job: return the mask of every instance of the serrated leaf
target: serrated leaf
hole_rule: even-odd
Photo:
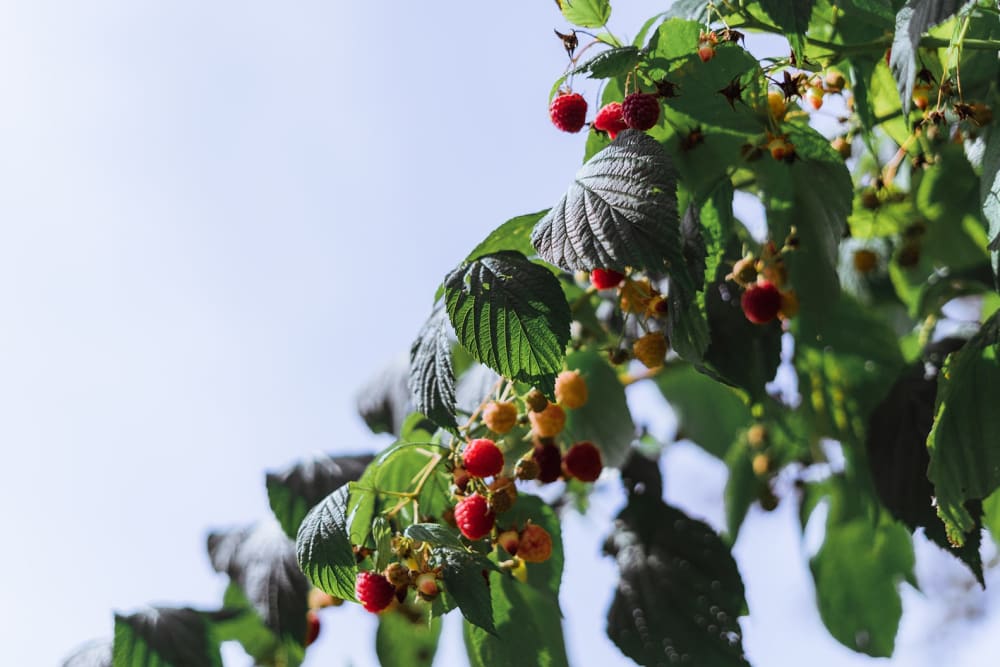
[[[988,224],[988,237],[990,241],[989,250],[990,250],[996,285],[1000,287],[1000,131],[994,125],[989,133],[983,158],[982,173],[980,184],[980,199],[983,215]]]
[[[410,356],[409,387],[416,404],[416,409],[443,428],[456,428],[455,376],[452,359],[450,333],[451,327],[443,303],[437,305],[419,333],[411,347]]]
[[[627,267],[642,268],[658,271],[670,266],[683,268],[682,245],[676,195],[676,175],[670,160],[660,143],[643,133],[627,129],[608,147],[601,151],[583,166],[565,195],[536,226],[531,241],[543,260],[567,270],[588,270],[604,268],[622,271]]]
[[[605,79],[623,75],[631,71],[640,61],[642,56],[639,48],[632,46],[624,46],[603,51],[573,69],[572,73],[586,73],[588,78]]]
[[[783,32],[784,36],[788,38],[797,56],[801,60],[805,34],[808,28],[814,5],[816,0],[796,0],[792,2],[785,0],[760,0],[760,6]]]
[[[412,412],[412,397],[409,385],[409,365],[404,357],[400,357],[388,363],[366,382],[356,394],[356,405],[359,414],[374,434],[388,432],[396,435],[405,417]]]
[[[149,607],[128,615],[115,614],[114,629],[113,667],[223,667],[219,645],[212,633],[208,619],[201,612],[187,608]]]
[[[494,565],[481,556],[462,550],[439,547],[433,551],[435,563],[442,568],[442,577],[448,594],[458,606],[462,614],[469,622],[491,634],[496,634],[492,609],[490,592],[486,576]]]
[[[277,522],[271,518],[244,529],[210,533],[207,540],[209,557],[216,572],[225,573],[237,585],[268,628],[283,641],[291,639],[303,645],[306,632],[306,613],[308,609],[308,596],[311,586],[296,562],[295,545]]]
[[[681,367],[667,369],[656,377],[656,384],[675,412],[678,419],[678,437],[690,439],[709,453],[721,459],[729,450],[736,433],[751,422],[750,408],[735,390],[698,372],[690,364]]]
[[[113,647],[112,642],[105,640],[95,640],[80,647],[62,663],[62,667],[112,667],[112,661],[113,657],[112,652]]]
[[[704,24],[708,22],[709,6],[711,2],[707,0],[674,0],[666,12],[667,17],[674,17],[693,21]]]
[[[746,611],[744,588],[731,553],[711,528],[648,494],[633,495],[615,523],[615,530],[607,542],[606,551],[615,557],[619,567],[620,577],[608,616],[608,634],[623,653],[643,666],[687,662],[694,665],[746,666],[738,617]]]
[[[345,485],[339,488],[311,510],[301,524],[296,541],[297,560],[301,569],[315,586],[336,597],[347,600],[355,600],[354,588],[357,571],[357,566],[350,536],[351,523],[348,514],[349,486]]]
[[[934,423],[928,439],[931,462],[927,475],[934,484],[939,514],[945,524],[949,539],[953,544],[962,545],[967,538],[967,533],[976,529],[977,521],[964,505],[970,500],[984,500],[1000,486],[1000,450],[995,446],[1000,440],[1000,414],[996,409],[996,396],[1000,394],[1000,311],[986,322],[977,334],[959,351],[949,357],[939,377]]]
[[[379,515],[373,521],[371,527],[375,545],[375,560],[374,569],[377,571],[383,571],[389,564],[393,558],[392,547],[392,543],[393,531],[387,519],[383,516]]]
[[[907,0],[904,6],[897,12],[895,22],[895,32],[892,45],[889,65],[896,81],[904,115],[909,113],[912,103],[912,95],[917,73],[917,62],[916,53],[923,34],[930,28],[941,23],[972,4],[975,0]]]
[[[379,623],[375,639],[376,653],[381,667],[431,667],[441,634],[442,622],[439,617],[428,620],[425,610],[411,605],[402,605],[393,610],[379,615]]]
[[[572,370],[578,370],[586,380],[589,390],[588,402],[578,409],[568,410],[565,431],[576,441],[591,441],[601,450],[604,466],[617,467],[623,463],[628,450],[636,435],[636,428],[627,404],[624,388],[616,372],[608,363],[604,355],[596,351],[586,350],[572,353],[567,358],[567,367]]]
[[[405,536],[417,541],[425,542],[433,546],[441,546],[460,550],[465,548],[458,534],[452,529],[442,524],[430,523],[421,523],[408,526],[404,532]]]
[[[466,261],[472,261],[486,255],[492,254],[504,250],[516,251],[528,256],[534,253],[530,238],[532,230],[537,222],[546,214],[547,210],[518,216],[507,221],[492,232],[467,256]]]
[[[270,506],[285,532],[291,539],[295,540],[300,525],[309,510],[338,488],[351,481],[357,480],[374,457],[370,455],[336,456],[316,454],[283,470],[266,474],[266,484]]]
[[[611,9],[610,2],[606,0],[560,0],[561,11],[566,20],[575,25],[583,27],[596,28],[604,27],[610,17]]]
[[[452,272],[445,280],[445,298],[447,311],[460,343],[479,361],[506,377],[535,385],[550,395],[554,384],[554,375],[562,369],[565,346],[569,339],[570,310],[558,280],[549,270],[531,262],[518,252],[501,251],[464,264]]]

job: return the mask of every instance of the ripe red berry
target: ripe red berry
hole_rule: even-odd
[[[615,288],[621,283],[624,278],[623,274],[614,270],[597,268],[592,270],[590,278],[593,286],[599,290]]]
[[[373,613],[377,613],[389,606],[396,594],[396,589],[382,573],[364,571],[357,575],[355,588],[356,596],[366,610]]]
[[[564,132],[575,133],[581,130],[585,123],[587,108],[587,101],[579,93],[564,93],[555,98],[551,104],[549,110],[551,120],[556,127]]]
[[[310,609],[306,615],[306,633],[304,642],[304,646],[307,647],[316,641],[320,633],[320,621],[317,613]]]
[[[600,109],[593,123],[594,129],[605,131],[612,140],[616,137],[618,133],[628,128],[623,116],[623,108],[621,102],[611,102]]]
[[[538,525],[529,523],[521,532],[518,547],[518,558],[526,562],[540,563],[548,560],[551,556],[553,544],[551,536],[545,529]]]
[[[622,105],[623,117],[629,128],[645,131],[656,125],[660,114],[660,105],[657,95],[649,93],[633,93],[625,97]]]
[[[558,446],[550,442],[548,443],[536,445],[533,452],[533,457],[539,468],[539,472],[537,478],[540,482],[547,484],[555,481],[561,476],[561,466],[562,456]]]
[[[748,320],[756,324],[765,324],[771,321],[777,316],[782,304],[781,293],[773,283],[764,281],[748,287],[741,297],[741,307]]]
[[[592,442],[580,442],[571,447],[563,459],[563,469],[567,476],[572,477],[584,482],[593,482],[597,480],[601,473],[603,465],[600,451]]]
[[[455,519],[460,532],[467,538],[471,540],[478,540],[488,535],[495,523],[495,515],[490,508],[486,498],[478,494],[473,494],[460,501],[455,508]]]
[[[464,469],[472,476],[482,478],[497,475],[502,471],[504,463],[503,454],[494,441],[487,439],[474,439],[467,444],[463,456]]]

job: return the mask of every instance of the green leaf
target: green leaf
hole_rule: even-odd
[[[113,651],[113,647],[112,642],[105,640],[95,640],[84,645],[75,650],[62,664],[61,667],[112,667]]]
[[[358,507],[357,516],[352,518],[352,544],[362,544],[367,540],[371,522],[375,514],[389,510],[399,504],[399,494],[415,491],[416,480],[426,473],[427,477],[416,500],[422,516],[440,518],[445,510],[453,505],[449,488],[451,477],[442,465],[448,449],[440,445],[427,442],[397,442],[381,453],[369,467],[358,483],[352,486],[350,507],[353,512]],[[412,503],[399,511],[400,521],[405,524],[415,520]]]
[[[410,364],[409,387],[414,397],[417,410],[443,428],[457,428],[455,397],[455,376],[452,360],[450,333],[450,324],[443,304],[438,304],[420,331],[410,350]]]
[[[291,640],[303,645],[306,633],[306,613],[308,609],[308,596],[311,585],[297,565],[294,542],[286,535],[276,520],[266,520],[244,529],[210,533],[207,540],[209,556],[214,570],[228,575],[231,581],[237,585],[268,628],[282,641]]]
[[[588,387],[588,402],[581,407],[567,412],[565,431],[576,441],[591,441],[601,450],[604,466],[617,467],[623,463],[627,452],[637,432],[626,401],[625,391],[614,368],[609,365],[604,355],[590,349],[569,354],[566,362],[569,369],[578,370],[585,379]]]
[[[413,411],[409,381],[409,364],[402,357],[388,363],[376,374],[364,383],[356,395],[356,403],[359,414],[373,433],[398,433],[404,418]]]
[[[831,510],[824,543],[810,563],[816,586],[817,602],[821,618],[833,637],[849,648],[876,657],[891,656],[902,610],[902,603],[897,589],[900,582],[911,576],[914,560],[911,539],[906,529],[898,523],[884,521],[876,526],[869,517],[865,516],[846,521],[836,521]]]
[[[678,437],[690,439],[711,454],[721,459],[726,456],[737,432],[746,427],[751,421],[750,409],[737,391],[698,372],[690,365],[667,368],[656,377],[656,384],[678,416]]]
[[[201,612],[188,608],[149,607],[129,615],[115,614],[114,629],[113,667],[223,667],[219,645],[215,639],[208,620]]]
[[[304,661],[305,651],[301,637],[295,638],[290,637],[283,641],[268,627],[237,585],[231,583],[225,591],[222,611],[214,614],[213,632],[219,642],[237,641],[258,665],[280,665],[284,667],[296,667]]]
[[[809,25],[815,3],[815,0],[796,0],[792,2],[785,0],[760,0],[760,6],[783,32],[790,42],[797,57],[801,60],[805,35]]]
[[[616,558],[620,572],[616,593],[608,614],[608,634],[625,655],[643,666],[686,662],[693,665],[746,666],[738,617],[746,611],[744,588],[731,553],[710,527],[665,504],[657,496],[633,495],[615,523],[615,529],[604,549]]]
[[[980,200],[983,214],[989,226],[988,233],[993,268],[998,287],[1000,284],[1000,131],[994,126],[990,131],[983,160],[983,166],[980,184]]]
[[[405,536],[417,541],[425,542],[433,546],[442,546],[459,550],[466,549],[458,534],[451,528],[442,524],[430,523],[420,523],[408,526],[404,532]]]
[[[534,255],[534,250],[530,239],[532,230],[537,222],[549,211],[544,210],[535,213],[518,216],[507,221],[497,228],[472,251],[465,260],[470,262],[481,257],[504,250],[516,251],[528,256]]]
[[[700,33],[704,31],[704,23],[696,20],[686,20],[682,18],[672,17],[660,25],[651,37],[648,48],[650,58],[661,59],[669,64],[689,57],[696,52]],[[673,4],[672,9],[678,4]]]
[[[712,3],[707,0],[675,0],[670,6],[666,13],[667,16],[690,20],[703,24],[708,23],[709,5]]]
[[[380,515],[375,517],[371,525],[372,534],[375,544],[375,556],[374,569],[377,571],[383,571],[393,559],[392,546],[393,531],[387,519]]]
[[[486,576],[495,565],[480,555],[461,550],[438,547],[433,550],[434,561],[436,565],[442,568],[442,577],[449,596],[456,603],[464,617],[472,624],[491,634],[497,634],[491,604],[491,595]]]
[[[377,656],[381,667],[431,667],[441,632],[442,622],[440,618],[427,619],[423,609],[408,604],[379,615],[379,624],[375,639]]]
[[[335,457],[323,454],[318,454],[301,461],[283,470],[266,474],[266,487],[271,508],[287,535],[294,540],[298,533],[299,526],[309,510],[338,488],[350,481],[357,480],[374,457],[369,455],[339,456]]]
[[[569,22],[581,27],[598,28],[603,27],[607,22],[610,16],[611,10],[610,2],[606,0],[558,0],[563,15]]]
[[[683,266],[682,246],[676,196],[676,177],[671,161],[659,143],[644,133],[626,129],[608,148],[601,151],[583,166],[565,195],[536,226],[531,241],[543,260],[567,270],[586,270],[604,268],[622,271],[627,267],[661,270],[665,265]]]
[[[502,251],[462,265],[446,278],[446,307],[459,341],[476,359],[508,378],[534,384],[551,395],[554,384],[554,375],[562,369],[565,346],[569,339],[570,311],[557,278],[547,269],[529,261],[521,253]]]
[[[725,460],[729,472],[724,492],[724,500],[726,515],[726,540],[731,545],[735,543],[740,529],[751,506],[759,497],[766,486],[755,473],[752,466],[752,453],[745,438],[738,438],[732,444]]]
[[[1000,317],[1000,311],[984,324],[978,333],[959,351],[949,357],[939,377],[934,424],[928,439],[931,462],[927,473],[935,488],[939,515],[944,522],[951,542],[960,546],[967,538],[966,533],[976,529],[976,521],[965,505],[966,501],[987,499],[1000,485],[1000,450],[995,446],[1000,440],[1000,414],[996,409],[996,397],[1000,390]]]
[[[588,73],[588,78],[603,79],[624,75],[630,72],[640,61],[642,57],[640,50],[634,46],[625,46],[606,50],[599,53],[573,69],[572,73]]]
[[[348,513],[349,486],[345,485],[339,488],[311,510],[301,524],[296,541],[297,560],[301,569],[315,586],[336,597],[347,600],[355,600],[354,590],[357,571],[357,566],[350,536],[351,524]]]

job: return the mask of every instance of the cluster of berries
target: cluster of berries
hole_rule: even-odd
[[[618,133],[628,128],[644,131],[649,130],[657,124],[660,116],[660,106],[658,94],[636,92],[626,96],[622,102],[612,102],[601,108],[593,122],[594,129],[607,133],[610,138],[614,139]],[[550,119],[557,128],[565,132],[574,133],[580,131],[586,123],[587,103],[581,94],[567,91],[557,96],[551,104],[549,109]]]
[[[787,271],[782,252],[778,250],[773,242],[769,242],[763,247],[760,257],[749,255],[735,263],[731,272],[726,278],[745,288],[741,298],[741,307],[747,319],[754,324],[766,324],[779,317],[786,319],[796,316],[799,308],[798,299],[794,290],[785,289],[787,282]],[[787,248],[794,247],[795,240],[793,236],[790,244],[786,243]]]
[[[433,601],[441,593],[440,582],[441,574],[440,569],[430,566],[430,546],[405,537],[398,536],[392,539],[392,550],[399,560],[391,563],[382,572],[370,571],[362,571],[357,575],[355,585],[355,595],[366,611],[378,613],[389,607],[394,601],[403,602],[406,598],[409,589],[415,589],[417,596],[424,601]]]
[[[590,275],[591,284],[598,290],[618,289],[619,305],[623,313],[636,314],[646,324],[652,319],[666,317],[669,303],[648,278],[633,279],[619,272],[607,269],[594,269]],[[653,369],[663,366],[669,347],[668,340],[661,331],[652,331],[635,340],[632,345],[632,356],[648,368]],[[624,361],[613,354],[612,362]]]

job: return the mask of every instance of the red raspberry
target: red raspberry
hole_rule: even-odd
[[[584,482],[595,482],[600,475],[603,465],[600,451],[592,442],[580,442],[571,447],[563,459],[563,469],[567,476],[572,477]]]
[[[599,290],[615,288],[621,283],[624,278],[623,274],[613,270],[597,268],[592,270],[590,278],[593,286]]]
[[[355,591],[358,599],[366,610],[373,613],[377,613],[389,606],[396,594],[396,588],[381,573],[364,571],[357,574]]]
[[[660,114],[660,105],[657,95],[649,93],[634,93],[625,97],[622,106],[624,120],[628,127],[645,131],[656,125]]]
[[[548,560],[551,556],[553,545],[551,535],[541,526],[529,523],[521,532],[518,547],[517,557],[526,562],[540,563]]]
[[[314,643],[320,633],[320,621],[317,613],[312,610],[308,610],[306,617],[307,625],[304,646],[307,647]]]
[[[614,140],[618,133],[628,128],[623,116],[622,104],[618,102],[611,102],[600,109],[593,123],[593,128],[607,132],[610,139]]]
[[[768,281],[763,281],[749,287],[743,294],[741,298],[741,307],[748,320],[756,324],[765,324],[771,321],[777,316],[782,304],[781,293],[775,285]]]
[[[555,481],[560,477],[562,456],[558,446],[550,442],[544,444],[536,445],[533,453],[533,457],[539,468],[539,472],[537,479],[542,483],[550,483]]]
[[[457,504],[455,511],[455,518],[459,529],[464,536],[471,540],[478,540],[488,535],[495,523],[495,514],[490,509],[487,499],[478,493],[467,497]]]
[[[575,133],[580,131],[585,123],[587,108],[587,101],[579,93],[564,93],[555,98],[551,104],[549,110],[551,120],[556,127],[564,132]]]
[[[469,474],[475,477],[483,478],[496,475],[502,471],[504,464],[503,454],[494,441],[487,439],[474,439],[467,444],[463,456],[464,467]]]

